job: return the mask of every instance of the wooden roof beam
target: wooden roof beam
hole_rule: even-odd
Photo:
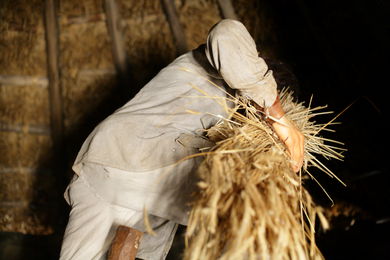
[[[57,12],[58,2],[55,0],[45,0],[45,11],[44,9],[45,23],[46,49],[47,53],[47,69],[49,84],[50,117],[52,138],[55,145],[62,149],[64,136],[63,115],[62,93],[60,77],[59,58],[59,40],[58,17]]]
[[[188,51],[188,49],[185,34],[178,17],[175,5],[173,0],[161,0],[162,6],[172,32],[174,40],[176,47],[176,51],[177,55],[180,55]]]
[[[238,16],[236,14],[231,0],[218,0],[218,4],[222,13],[222,17],[225,19],[229,19],[238,20]]]

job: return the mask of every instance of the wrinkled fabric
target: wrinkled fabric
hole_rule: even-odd
[[[110,247],[118,226],[122,225],[132,227],[145,233],[143,211],[138,211],[116,205],[111,204],[103,197],[83,178],[84,174],[76,175],[67,189],[66,198],[72,207],[68,224],[66,228],[59,260],[100,260],[107,259],[107,253]],[[173,241],[178,224],[173,221],[149,215],[149,220],[152,228],[157,235],[155,236],[144,233],[139,245],[136,258],[152,260],[162,260],[166,258]],[[98,175],[103,168],[94,168],[95,171]]]
[[[276,87],[277,85],[272,73],[265,62],[258,54],[255,43],[243,24],[237,21],[226,19],[217,24],[210,32],[207,39],[206,55],[210,63],[219,73],[231,88],[239,90],[240,94],[247,97],[263,107],[271,107],[275,100],[277,93]]]
[[[198,136],[202,134],[201,130],[212,126],[222,117],[226,116],[223,99],[226,95],[227,85],[215,76],[219,72],[231,88],[237,89],[243,94],[254,100],[260,105],[272,105],[276,97],[276,84],[263,59],[258,57],[256,47],[253,40],[243,25],[237,21],[229,20],[224,20],[212,28],[207,41],[207,48],[201,47],[178,58],[159,73],[130,101],[101,123],[88,138],[81,149],[74,165],[74,169],[77,174],[82,162],[91,162],[129,171],[148,171],[173,164],[183,158],[196,152],[191,145],[186,147],[177,142],[178,137],[184,133]],[[210,65],[208,59],[215,68]]]
[[[248,32],[241,23],[231,20],[223,20],[211,29],[206,44],[179,57],[155,76],[149,83],[145,85],[135,97],[98,125],[86,140],[80,150],[73,167],[76,174],[80,176],[93,193],[106,202],[85,208],[81,212],[89,212],[96,215],[100,206],[104,216],[109,216],[109,206],[140,212],[145,207],[152,216],[175,223],[186,224],[189,210],[187,203],[196,183],[195,170],[201,158],[182,159],[197,153],[202,148],[210,146],[203,136],[204,130],[209,128],[227,116],[225,107],[235,105],[225,100],[228,95],[237,93],[252,99],[261,106],[271,106],[276,99],[276,83],[264,60],[258,57],[256,47]],[[74,204],[68,226],[73,230],[82,229],[92,231],[92,221],[79,221],[80,214],[78,209],[84,200],[90,200],[90,194],[84,194],[81,188],[72,195],[79,197],[80,204]],[[95,233],[106,232],[116,223],[112,217],[107,217],[98,227]],[[106,235],[106,241],[101,241],[100,246],[107,244],[112,238]],[[76,234],[72,239],[78,239]]]
[[[195,173],[197,166],[202,159],[199,157],[191,160],[187,160],[182,163],[161,168],[145,172],[132,172],[95,164],[89,163],[83,166],[82,171],[82,177],[89,185],[95,194],[103,199],[111,205],[127,208],[137,211],[143,211],[145,207],[149,214],[162,217],[183,225],[187,224],[190,207],[187,205],[191,195],[195,190],[195,185],[197,177]],[[176,177],[180,172],[180,178]]]
[[[194,59],[194,53],[201,50],[196,50],[180,57],[155,76],[135,97],[96,127],[82,147],[76,160],[74,167],[75,173],[79,172],[83,162],[92,162],[123,170],[140,172],[153,170],[173,164],[188,155],[195,154],[197,143],[184,146],[177,141],[181,134],[190,134],[199,138],[202,134],[202,129],[206,129],[212,126],[219,120],[219,116],[227,116],[222,106],[217,102],[226,102],[222,99],[226,96],[223,81],[210,77],[200,64]],[[222,87],[217,89],[210,81]],[[216,99],[210,97],[221,97]]]

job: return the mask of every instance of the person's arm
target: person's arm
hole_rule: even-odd
[[[208,35],[206,49],[206,56],[210,63],[219,73],[230,87],[239,91],[239,94],[245,96],[254,101],[262,107],[270,107],[276,98],[277,94],[277,85],[273,76],[266,63],[258,54],[255,43],[247,30],[243,24],[235,20],[225,19],[215,25],[210,31]]]
[[[293,123],[283,116],[284,112],[280,104],[277,94],[277,85],[273,76],[266,63],[258,54],[255,43],[243,24],[234,20],[225,19],[214,26],[210,31],[207,40],[206,55],[210,63],[219,73],[230,87],[239,91],[240,94],[254,101],[262,110],[267,110],[272,117],[277,118],[279,122],[275,121],[271,123],[276,133],[285,144],[293,162],[293,167],[294,171],[298,171],[301,167],[303,162],[303,136]]]

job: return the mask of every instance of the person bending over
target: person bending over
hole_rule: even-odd
[[[127,226],[145,233],[143,209],[147,209],[150,223],[156,235],[143,234],[137,253],[137,258],[151,260],[160,260],[165,258],[171,246],[178,224],[186,225],[190,208],[188,204],[189,198],[196,185],[195,171],[201,159],[195,158],[179,161],[185,157],[196,153],[208,144],[202,136],[203,130],[210,128],[227,115],[223,107],[215,100],[223,100],[229,92],[244,96],[254,102],[257,106],[279,120],[271,123],[276,133],[285,144],[291,157],[293,171],[297,171],[301,168],[303,160],[303,136],[292,123],[285,117],[279,101],[275,79],[264,61],[258,54],[254,40],[241,22],[226,19],[220,21],[210,29],[206,43],[179,57],[162,70],[127,103],[99,124],[84,142],[73,166],[74,176],[65,192],[65,198],[72,208],[65,232],[60,255],[60,260],[73,259],[105,259],[116,230],[119,225]],[[205,93],[212,98],[204,98]]]

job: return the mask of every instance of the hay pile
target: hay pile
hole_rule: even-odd
[[[324,229],[329,227],[321,208],[316,206],[307,190],[302,186],[303,172],[312,177],[307,168],[314,166],[335,177],[314,155],[321,155],[327,158],[342,159],[339,148],[324,143],[324,141],[340,143],[320,137],[319,132],[327,130],[328,125],[317,124],[311,119],[315,116],[327,112],[321,112],[324,107],[307,108],[301,103],[294,103],[291,92],[281,91],[281,102],[288,118],[294,121],[305,137],[305,155],[303,170],[297,174],[292,171],[288,155],[284,147],[271,128],[246,100],[235,100],[237,107],[228,111],[231,116],[208,131],[208,138],[217,143],[206,155],[199,169],[199,176],[201,180],[198,184],[200,189],[195,198],[186,233],[186,242],[185,259],[314,259],[322,259],[322,255],[315,242],[316,219],[319,219]]]

